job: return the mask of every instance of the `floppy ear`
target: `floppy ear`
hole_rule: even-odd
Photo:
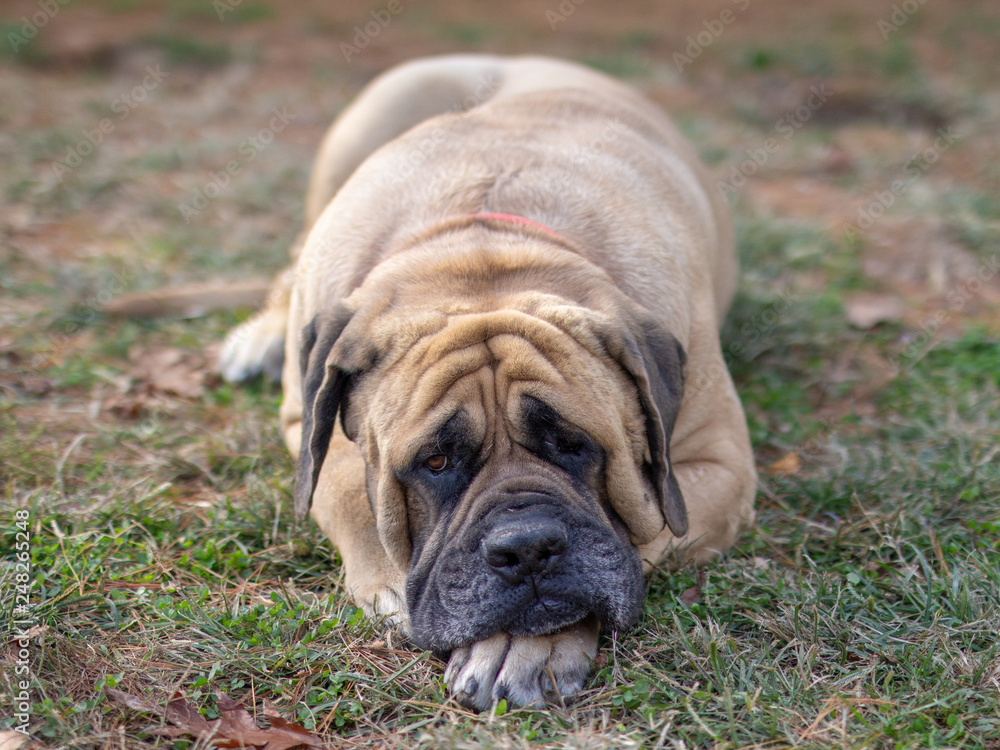
[[[683,395],[685,352],[679,341],[661,325],[645,315],[640,315],[633,335],[625,337],[618,355],[619,362],[635,381],[646,424],[647,443],[651,457],[650,480],[655,490],[667,526],[676,537],[683,537],[688,532],[688,517],[680,487],[673,472],[669,454],[669,443]]]
[[[353,370],[348,363],[339,364],[332,355],[333,349],[353,316],[343,305],[333,309],[317,314],[312,321],[303,328],[300,344],[300,368],[303,380],[303,401],[302,440],[294,487],[294,504],[297,517],[302,520],[310,509],[316,482],[328,449],[338,411],[346,393],[348,380]]]

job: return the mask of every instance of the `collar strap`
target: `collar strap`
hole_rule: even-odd
[[[483,212],[481,213],[470,214],[470,218],[481,221],[488,221],[511,224],[531,229],[548,235],[565,243],[567,239],[561,234],[555,230],[541,223],[525,217],[517,215],[504,213]]]

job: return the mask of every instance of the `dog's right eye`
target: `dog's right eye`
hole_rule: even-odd
[[[431,471],[436,474],[442,472],[448,467],[448,457],[442,454],[437,454],[426,459],[425,466]]]

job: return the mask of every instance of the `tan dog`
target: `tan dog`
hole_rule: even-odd
[[[295,267],[281,278],[268,308],[229,336],[221,362],[225,376],[239,380],[264,366],[264,353],[284,340],[282,424],[289,449],[298,460],[296,510],[311,515],[342,553],[348,590],[366,611],[394,615],[418,645],[451,655],[445,679],[460,701],[480,709],[503,697],[524,705],[580,690],[597,650],[598,629],[623,630],[636,624],[644,594],[644,574],[673,548],[700,562],[726,549],[753,517],[755,473],[745,418],[719,351],[718,327],[733,294],[736,271],[729,218],[689,147],[664,115],[625,86],[590,70],[553,60],[450,57],[405,64],[374,81],[332,126],[320,150],[307,201],[307,234]]]

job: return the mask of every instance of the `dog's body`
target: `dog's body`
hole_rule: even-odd
[[[733,294],[736,272],[728,215],[718,196],[708,189],[695,156],[667,119],[630,89],[596,72],[552,60],[455,57],[412,62],[376,79],[330,129],[318,157],[307,202],[307,235],[295,267],[283,276],[268,308],[231,336],[223,355],[223,373],[236,380],[263,366],[263,352],[284,338],[282,426],[290,450],[298,459],[297,510],[308,510],[342,554],[348,590],[366,610],[395,615],[419,645],[452,653],[446,678],[461,701],[482,709],[503,695],[520,704],[579,691],[596,651],[598,628],[627,629],[638,618],[644,587],[642,574],[676,547],[698,562],[725,550],[752,517],[755,472],[743,411],[723,363],[717,329]]]

